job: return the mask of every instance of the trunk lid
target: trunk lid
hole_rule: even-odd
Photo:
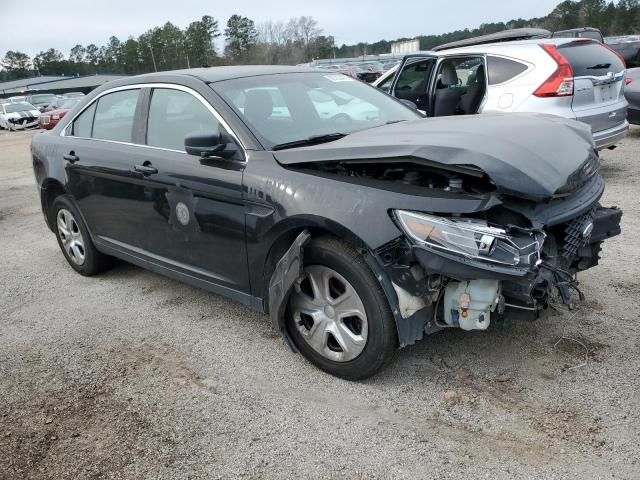
[[[574,72],[574,93],[572,101],[572,109],[578,120],[589,125],[594,133],[616,127],[625,121],[627,104],[624,95],[624,82],[625,66],[622,60],[611,50],[599,43],[592,41],[581,40],[558,46],[558,50],[569,62]]]

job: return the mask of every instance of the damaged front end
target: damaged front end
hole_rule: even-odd
[[[517,309],[534,317],[558,296],[559,300],[571,308],[575,298],[584,299],[576,276],[579,272],[597,265],[602,241],[620,233],[621,210],[614,208],[604,208],[598,204],[605,185],[598,173],[599,160],[595,151],[565,185],[549,198],[543,201],[505,191],[480,172],[462,168],[441,168],[421,162],[414,164],[343,162],[313,167],[326,174],[348,176],[350,181],[361,185],[387,181],[389,188],[410,192],[429,191],[431,196],[447,195],[451,203],[472,195],[488,197],[482,211],[461,214],[443,211],[420,211],[391,208],[389,214],[404,235],[374,250],[369,263],[379,267],[392,286],[391,295],[396,317],[401,346],[411,344],[428,334],[445,327],[458,327],[465,330],[483,330],[489,327],[492,318],[502,316],[507,309]]]
[[[479,214],[458,216],[399,210],[389,212],[405,236],[377,249],[374,256],[387,273],[396,290],[400,316],[399,323],[415,323],[407,331],[417,332],[416,324],[424,324],[424,334],[447,327],[458,327],[465,330],[483,330],[488,328],[492,319],[503,315],[508,308],[528,311],[535,318],[540,310],[546,308],[557,294],[561,302],[571,308],[575,298],[584,299],[577,277],[577,273],[597,265],[602,241],[620,233],[621,210],[614,208],[603,208],[599,204],[601,178],[596,176],[575,195],[564,196],[533,208],[531,202],[505,197],[502,204]],[[407,335],[400,339],[402,345],[411,344],[422,337],[422,331],[413,336]],[[580,199],[590,191],[596,194],[586,206]],[[406,307],[415,304],[418,298],[424,307],[420,310]]]
[[[276,153],[276,160],[292,170],[352,186],[363,198],[361,211],[379,214],[383,208],[400,233],[394,238],[378,244],[364,254],[386,292],[395,315],[401,347],[413,343],[422,336],[446,327],[458,327],[466,330],[487,329],[493,318],[510,309],[535,316],[557,298],[570,308],[575,298],[583,298],[576,274],[597,265],[602,241],[620,233],[621,210],[602,207],[599,202],[604,190],[604,181],[599,174],[599,158],[587,126],[552,116],[494,115],[479,123],[469,119],[440,119],[436,122],[413,122],[360,132],[317,148],[304,157],[292,150]],[[361,229],[361,235],[377,238]]]
[[[7,120],[8,125],[11,130],[19,130],[37,127],[39,122],[39,116],[31,114],[27,112],[22,112],[21,116],[9,117]]]

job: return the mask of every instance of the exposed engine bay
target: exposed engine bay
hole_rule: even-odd
[[[400,344],[410,344],[427,334],[446,327],[456,327],[466,330],[483,330],[488,328],[492,320],[503,316],[508,309],[517,310],[533,318],[556,298],[570,308],[577,299],[584,300],[577,277],[577,273],[597,265],[602,241],[620,233],[621,210],[614,208],[602,208],[598,202],[603,190],[603,182],[598,173],[599,162],[595,151],[575,175],[552,196],[544,201],[530,199],[500,188],[482,170],[465,166],[439,166],[423,160],[397,159],[392,160],[314,163],[303,167],[317,175],[343,179],[354,184],[394,190],[402,193],[450,198],[451,211],[421,212],[391,208],[389,214],[405,235],[375,250],[374,256],[388,274],[398,300],[398,325],[412,322]],[[464,214],[456,213],[455,201],[469,197],[486,199],[484,210]]]

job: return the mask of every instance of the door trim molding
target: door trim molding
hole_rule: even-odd
[[[223,277],[217,277],[208,272],[153,254],[145,250],[102,236],[96,236],[94,242],[99,251],[143,268],[168,277],[223,296],[243,304],[257,311],[264,312],[263,299],[241,291],[215,283],[215,280],[223,280]]]

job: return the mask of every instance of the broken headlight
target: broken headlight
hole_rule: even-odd
[[[420,245],[437,250],[443,251],[470,258],[492,262],[505,265],[518,265],[521,261],[521,250],[504,229],[488,226],[485,222],[468,219],[456,219],[440,217],[408,211],[396,210],[395,215],[398,223],[404,232]]]

